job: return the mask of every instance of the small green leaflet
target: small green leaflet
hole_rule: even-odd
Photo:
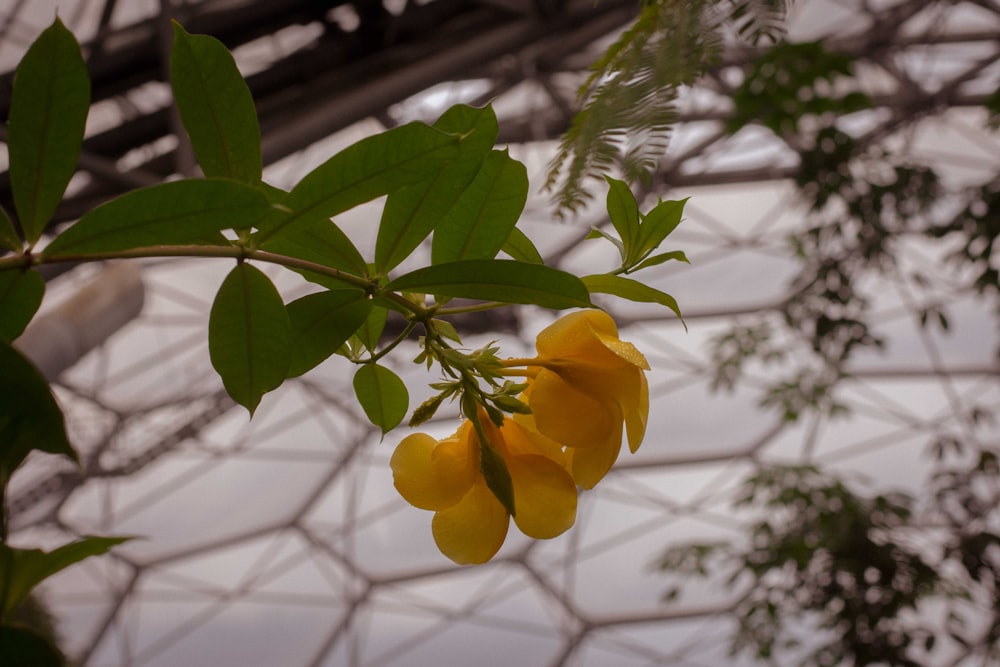
[[[173,46],[171,54],[171,83],[175,101],[199,163],[206,177],[226,177],[249,184],[257,183],[261,180],[262,165],[260,132],[252,96],[236,65],[234,58],[222,43],[208,35],[190,35],[175,20]]]
[[[683,318],[675,299],[668,294],[632,279],[610,274],[597,274],[583,277],[581,279],[591,293],[606,293],[636,302],[658,303],[672,310],[683,323]]]
[[[14,203],[23,232],[29,243],[34,244],[39,238],[52,217],[75,170],[82,144],[90,100],[90,81],[79,45],[70,31],[56,18],[50,27],[43,31],[27,51],[16,70],[8,120],[8,134],[9,170]]]
[[[690,263],[686,255],[683,251],[672,251],[651,256],[645,259],[630,269],[629,272],[637,271],[646,268],[657,265],[673,260],[681,261],[685,263]]]
[[[506,151],[493,150],[487,157],[475,178],[435,228],[432,249],[432,263],[436,264],[464,259],[493,259],[507,241],[523,210],[528,195],[528,179],[524,165],[510,157]]]
[[[637,257],[644,257],[657,248],[668,235],[674,231],[681,221],[683,210],[689,198],[681,200],[675,200],[661,201],[644,216],[640,230]]]
[[[287,377],[294,377],[309,371],[335,353],[366,320],[372,309],[372,303],[365,292],[358,290],[334,290],[307,295],[288,304],[287,308],[292,330],[291,360]]]
[[[353,382],[354,389],[359,402],[370,421],[381,429],[383,435],[397,426],[405,416],[408,409],[409,396],[405,384],[395,373],[383,366],[373,363],[361,366],[355,374]]]
[[[64,455],[75,461],[79,461],[67,438],[63,415],[46,381],[35,367],[8,343],[0,341],[0,396],[0,455],[0,492],[12,473],[32,450]]]
[[[40,306],[45,290],[45,280],[35,271],[6,270],[0,272],[0,340],[11,342],[21,334]]]
[[[290,361],[291,328],[287,311],[278,292],[264,273],[245,263],[239,263],[229,274],[219,289],[212,306],[209,319],[209,351],[212,364],[221,377],[227,391],[234,400],[248,409],[252,416],[263,394],[278,387],[286,377]]]
[[[130,192],[89,211],[78,222],[61,233],[42,253],[47,258],[62,256],[120,251],[149,246],[180,244],[200,244],[221,230],[253,226],[272,209],[264,192],[251,186],[224,179],[188,179],[155,185]]]
[[[639,212],[636,200],[628,186],[624,181],[605,176],[609,186],[607,198],[607,210],[612,223],[620,238],[624,247],[623,265],[627,266],[636,258],[639,235]]]
[[[612,223],[619,236],[619,239],[600,229],[595,229],[588,235],[588,239],[603,237],[617,247],[621,256],[623,270],[631,272],[657,265],[669,260],[676,259],[687,262],[686,256],[680,252],[671,252],[649,257],[679,224],[687,199],[672,201],[661,201],[645,215],[640,214],[634,195],[623,181],[607,177],[609,188],[607,199],[607,210]]]
[[[0,618],[5,619],[28,595],[37,585],[50,576],[80,561],[92,556],[104,554],[113,547],[131,539],[127,537],[94,537],[90,536],[64,545],[50,552],[46,552],[38,549],[16,549],[4,544],[0,544],[0,590],[5,596],[0,602]]]
[[[386,286],[386,290],[420,292],[438,296],[459,297],[509,303],[532,304],[551,309],[562,309],[592,306],[587,288],[579,279],[571,274],[545,266],[512,260],[462,260],[421,268],[395,279]]]

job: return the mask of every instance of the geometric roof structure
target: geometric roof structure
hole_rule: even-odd
[[[805,412],[796,422],[760,402],[768,383],[796,364],[809,364],[807,344],[782,332],[782,309],[799,265],[788,239],[812,219],[793,180],[800,167],[800,138],[749,125],[733,135],[725,131],[733,94],[756,50],[733,41],[709,76],[681,96],[671,147],[644,192],[650,200],[690,198],[670,249],[684,249],[692,264],[667,263],[646,271],[647,282],[677,297],[688,325],[647,304],[603,302],[650,363],[650,423],[641,450],[622,456],[600,487],[581,495],[576,526],[553,541],[533,541],[513,532],[490,564],[464,568],[453,565],[433,546],[429,514],[409,506],[394,490],[388,460],[405,426],[381,439],[352,396],[347,361],[336,357],[265,397],[252,420],[228,397],[208,361],[206,323],[214,293],[229,267],[222,261],[187,259],[81,266],[51,278],[41,317],[72,308],[79,294],[115,293],[132,318],[59,375],[54,385],[84,469],[36,456],[13,479],[9,497],[14,544],[47,546],[83,533],[142,537],[56,575],[42,588],[68,654],[87,667],[285,665],[292,667],[447,665],[603,666],[755,664],[727,654],[734,590],[688,581],[679,601],[663,600],[671,580],[654,566],[661,551],[680,540],[738,537],[748,518],[731,507],[741,480],[762,464],[811,461],[845,473],[863,485],[920,492],[929,444],[950,435],[986,444],[1000,442],[1000,427],[969,415],[1000,413],[997,296],[981,293],[945,259],[955,244],[915,235],[894,246],[895,267],[863,284],[873,327],[886,345],[857,352],[836,395],[848,413]],[[208,32],[227,42],[249,82],[261,116],[267,180],[280,187],[363,135],[414,119],[432,120],[451,103],[495,101],[502,143],[528,167],[532,191],[521,224],[548,262],[577,272],[611,261],[608,248],[584,238],[591,227],[606,224],[603,183],[594,183],[595,203],[570,222],[557,222],[540,186],[589,64],[636,13],[631,2],[530,3],[517,0],[356,3],[216,0],[184,3],[59,2],[59,14],[84,45],[96,86],[82,162],[57,221],[67,224],[97,202],[131,188],[191,172],[193,162],[174,133],[161,59],[172,10],[190,32]],[[1000,134],[989,129],[981,104],[1000,83],[1000,6],[982,2],[807,0],[791,7],[788,28],[792,41],[818,40],[855,58],[855,78],[874,104],[841,120],[855,136],[897,158],[933,165],[949,194],[983,183],[1000,173]],[[787,355],[786,366],[751,365],[731,392],[716,387],[712,339],[736,327],[770,326]],[[0,10],[0,70],[7,71],[52,15],[51,3],[10,2]],[[522,307],[513,319],[486,322],[463,338],[469,348],[497,339],[503,355],[523,356],[553,313]],[[337,220],[364,254],[373,245],[377,206],[365,206]],[[392,367],[406,380],[414,407],[435,377],[407,361]],[[288,301],[310,289],[299,277],[269,272]],[[459,424],[453,409],[421,429],[442,438]],[[940,309],[949,327],[921,323]],[[8,204],[7,174],[0,174],[0,203]],[[0,84],[0,115],[6,116],[7,84]]]

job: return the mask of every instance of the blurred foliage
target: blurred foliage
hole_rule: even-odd
[[[735,112],[726,127],[732,134],[755,122],[780,135],[794,135],[800,164],[793,178],[811,218],[806,229],[790,238],[799,266],[779,311],[784,327],[778,328],[765,316],[758,321],[740,322],[717,336],[712,343],[715,388],[732,390],[750,362],[783,368],[786,376],[765,387],[760,404],[779,409],[787,420],[796,420],[807,409],[830,415],[844,412],[844,406],[833,396],[840,381],[849,376],[849,360],[858,349],[881,348],[885,342],[870,318],[870,284],[898,272],[897,251],[899,243],[913,238],[946,239],[956,248],[948,257],[958,276],[972,275],[972,284],[987,298],[999,296],[1000,181],[996,177],[978,186],[949,190],[932,167],[918,163],[876,143],[878,137],[856,136],[843,129],[842,117],[868,107],[871,101],[858,88],[851,58],[830,51],[819,42],[779,44],[763,53],[748,69],[744,80],[733,94]],[[931,299],[918,309],[921,325],[950,329],[947,307]],[[788,340],[774,341],[784,333],[813,357],[804,369],[785,367]],[[916,281],[930,289],[934,286],[917,274]]]
[[[1000,516],[996,453],[967,452],[965,465],[950,466],[932,476],[933,503],[925,507],[909,495],[897,492],[866,495],[853,490],[846,481],[812,466],[777,466],[766,468],[746,480],[735,507],[756,517],[745,542],[692,544],[675,547],[664,553],[658,566],[676,576],[719,576],[727,589],[738,591],[732,614],[738,625],[730,646],[733,654],[744,652],[765,660],[795,656],[796,663],[829,667],[837,665],[889,665],[903,667],[944,664],[935,648],[994,659],[1000,650],[1000,538],[994,530]],[[929,611],[945,609],[946,624],[942,628]],[[670,589],[666,598],[677,599],[680,589]]]
[[[730,648],[770,664],[919,666],[996,663],[1000,658],[1000,471],[996,444],[978,436],[980,427],[994,429],[988,409],[976,408],[964,418],[962,433],[942,433],[931,446],[933,461],[920,497],[892,491],[859,491],[859,486],[813,466],[763,466],[746,481],[734,510],[750,517],[749,534],[734,541],[683,545],[666,551],[658,565],[672,578],[703,576],[737,594],[731,613],[736,625]],[[793,179],[809,219],[806,228],[789,239],[798,264],[787,297],[773,312],[742,318],[712,340],[713,390],[733,390],[749,372],[768,371],[760,402],[791,422],[809,413],[832,417],[848,410],[837,393],[858,350],[882,348],[886,342],[871,314],[872,288],[903,272],[928,295],[914,294],[920,326],[950,330],[948,308],[921,267],[899,265],[900,244],[916,241],[934,244],[960,284],[974,288],[982,303],[1000,315],[1000,174],[968,187],[949,186],[934,169],[881,146],[882,135],[852,133],[843,117],[868,107],[871,102],[859,89],[852,60],[817,43],[779,44],[751,64],[733,96],[735,110],[726,128],[733,134],[754,123],[788,139],[798,152],[799,167]],[[1000,91],[987,99],[986,108],[995,128],[1000,117]],[[667,601],[681,597],[682,587],[667,590]]]
[[[861,110],[871,106],[869,97],[855,90],[838,91],[838,83],[853,75],[853,62],[850,57],[828,51],[822,42],[787,43],[782,42],[767,50],[752,64],[742,84],[733,95],[735,111],[726,124],[726,130],[733,134],[752,121],[758,123],[778,134],[797,134],[807,122]]]

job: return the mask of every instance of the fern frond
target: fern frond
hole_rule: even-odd
[[[618,166],[629,181],[650,173],[666,149],[675,119],[675,103],[679,87],[693,83],[717,57],[721,47],[721,15],[716,9],[717,0],[659,0],[645,5],[636,21],[592,66],[590,75],[579,91],[584,107],[574,118],[549,169],[546,189],[552,191],[557,215],[576,210],[592,197],[585,182]]]
[[[785,34],[784,23],[788,5],[788,0],[729,0],[730,8],[728,18],[729,22],[734,26],[738,35],[743,39],[753,45],[777,43]]]
[[[754,43],[780,34],[787,0],[647,0],[634,24],[622,34],[592,66],[590,74],[578,92],[583,107],[572,120],[549,167],[545,189],[551,192],[557,217],[576,211],[593,197],[587,182],[618,167],[628,182],[648,176],[666,151],[676,118],[675,104],[680,87],[693,84],[717,59],[723,42],[723,28],[731,24],[741,36]]]

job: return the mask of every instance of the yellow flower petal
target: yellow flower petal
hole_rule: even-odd
[[[460,565],[485,563],[497,552],[504,542],[509,524],[509,515],[480,477],[457,504],[436,513],[432,521],[432,532],[438,548],[447,557]]]
[[[641,369],[648,370],[650,369],[648,362],[642,353],[631,343],[618,339],[617,336],[610,336],[595,332],[599,341],[609,350],[617,356],[631,365]]]
[[[539,454],[565,466],[565,454],[560,443],[539,433],[532,414],[516,414],[506,420],[502,430],[508,456],[516,456],[530,454]]]
[[[543,369],[533,380],[530,404],[538,431],[544,435],[568,447],[588,447],[604,442],[613,434],[621,441],[622,418],[617,403],[601,402],[578,390],[555,373]]]
[[[397,447],[390,460],[395,487],[405,500],[415,507],[435,511],[444,509],[459,502],[472,485],[476,471],[469,457],[468,443],[457,435],[439,442],[424,433],[415,433],[403,439]]]
[[[513,482],[516,511],[515,523],[525,535],[538,539],[547,539],[560,535],[571,527],[575,521],[577,502],[577,489],[572,477],[557,463],[541,455],[531,455],[513,456],[506,462]]]
[[[605,312],[597,310],[586,310],[568,314],[557,320],[539,333],[536,339],[536,347],[540,358],[551,359],[597,359],[609,355],[610,351],[597,337],[597,332],[617,338],[617,329],[612,318]]]
[[[598,446],[587,448],[579,448],[568,450],[567,455],[569,459],[570,471],[576,483],[585,489],[591,489],[606,475],[617,459],[621,446],[620,438],[615,442],[609,442],[604,446]]]
[[[633,454],[637,451],[643,440],[647,425],[649,406],[649,396],[648,383],[644,374],[639,372],[639,388],[634,401],[624,402],[621,405],[624,414],[627,434],[630,450]]]

